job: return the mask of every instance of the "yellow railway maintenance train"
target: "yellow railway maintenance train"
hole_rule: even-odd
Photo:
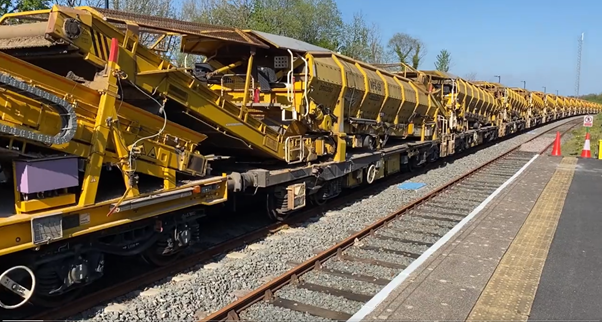
[[[269,216],[278,220],[309,203],[322,203],[346,189],[372,183],[381,178],[519,131],[572,115],[598,112],[602,106],[577,99],[513,88],[489,82],[471,82],[446,73],[408,69],[396,74],[297,40],[267,33],[158,18],[89,7],[71,8],[56,6],[48,10],[8,14],[0,18],[0,255],[0,306],[4,309],[18,308],[30,300],[48,304],[68,298],[103,275],[106,255],[141,256],[154,265],[167,265],[199,238],[199,219],[210,213],[260,201]],[[207,57],[190,68],[177,68],[162,57],[166,40],[178,38],[182,53]]]

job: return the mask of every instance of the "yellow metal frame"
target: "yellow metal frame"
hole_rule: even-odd
[[[79,216],[79,226],[64,231],[63,239],[80,236],[140,220],[157,216],[195,206],[212,206],[226,201],[228,196],[226,175],[218,176],[197,181],[177,188],[181,190],[193,187],[193,193],[183,197],[135,209],[110,213],[118,199],[110,200],[83,207],[78,206],[64,207],[59,210],[42,212],[34,216],[22,214],[13,216],[0,220],[0,256],[19,251],[40,246],[33,243],[31,222],[32,218],[61,214],[64,217]],[[213,187],[210,191],[204,193],[201,187]],[[149,197],[154,194],[142,194],[139,198]]]
[[[114,62],[107,62],[100,91],[96,91],[0,52],[0,71],[33,84],[49,93],[66,99],[78,108],[78,131],[74,140],[63,145],[50,147],[56,150],[87,158],[81,196],[78,203],[72,193],[46,199],[22,201],[15,185],[15,206],[17,214],[0,220],[0,255],[40,246],[33,243],[32,234],[32,219],[46,216],[80,216],[79,225],[64,231],[63,239],[74,237],[198,205],[210,206],[227,201],[227,179],[225,175],[204,178],[176,187],[175,171],[186,165],[179,161],[170,161],[168,154],[174,153],[169,138],[177,138],[181,144],[178,148],[192,150],[205,136],[171,123],[166,126],[165,134],[154,141],[147,139],[143,141],[143,147],[155,149],[156,155],[150,163],[147,153],[146,158],[138,156],[138,162],[135,169],[123,161],[128,159],[132,141],[139,139],[147,131],[155,131],[162,126],[163,120],[118,100],[118,79],[122,76],[119,65]],[[52,133],[56,129],[58,116],[34,100],[8,90],[0,93],[3,112],[0,122],[12,126],[28,128],[32,126],[42,133]],[[96,203],[96,198],[102,165],[108,162],[116,164],[122,168],[127,189],[124,197]],[[133,171],[164,178],[163,190],[140,194],[134,181],[127,175]],[[159,198],[155,204],[115,212],[123,202],[135,202],[141,198]],[[159,192],[173,192],[190,191],[176,198],[160,199]],[[23,151],[29,145],[44,145],[21,138]],[[113,151],[106,150],[112,140]],[[11,144],[16,143],[17,138],[10,138]],[[125,124],[115,124],[120,120]]]
[[[221,98],[190,75],[177,68],[144,46],[138,46],[137,25],[133,22],[129,23],[125,34],[109,23],[104,21],[101,14],[89,7],[81,7],[74,9],[55,5],[50,11],[46,36],[50,39],[70,43],[77,47],[85,60],[102,68],[107,60],[106,54],[109,50],[108,45],[113,37],[120,43],[119,67],[122,73],[136,86],[148,93],[153,93],[167,97],[180,104],[186,112],[201,118],[220,132],[224,132],[249,142],[253,147],[278,159],[285,160],[284,136],[249,115],[249,111],[238,107],[230,102]],[[65,36],[62,30],[64,24],[67,19],[79,20],[82,31],[79,37],[72,39]]]
[[[126,165],[133,142],[147,135],[156,133],[163,127],[163,120],[158,117],[120,101],[116,101],[117,91],[116,78],[110,75],[112,86],[107,82],[101,93],[44,70],[8,55],[0,52],[0,71],[28,81],[45,90],[60,97],[65,97],[78,107],[78,130],[75,137],[71,142],[59,146],[55,145],[50,148],[85,158],[90,158],[91,164],[96,164],[97,155],[103,155],[103,161],[121,165],[122,169],[127,172],[133,169]],[[195,155],[201,156],[193,152],[197,143],[203,141],[206,136],[174,124],[168,124],[164,132],[154,139],[144,140],[136,152],[135,172],[162,178],[166,188],[175,188],[175,170],[184,171],[187,163],[175,153],[176,146],[184,151],[184,156]],[[16,127],[34,128],[43,133],[54,133],[59,125],[58,115],[34,100],[21,95],[7,91],[0,96],[2,114],[0,123]],[[89,204],[94,203],[95,193],[84,188],[82,202]],[[110,137],[103,137],[103,147],[98,146],[99,129],[112,133]],[[135,196],[137,190],[134,186],[128,196]],[[42,143],[29,141],[28,144],[43,146]],[[171,143],[177,137],[178,144]],[[114,121],[108,124],[109,116]],[[118,106],[120,115],[115,112]]]

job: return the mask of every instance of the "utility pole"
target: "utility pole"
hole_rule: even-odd
[[[580,83],[581,62],[582,58],[582,50],[584,39],[584,33],[582,33],[580,38],[578,42],[578,51],[577,64],[577,68],[575,90],[575,97],[579,97]]]
[[[556,90],[557,97],[559,94],[559,90]]]
[[[501,76],[496,75],[493,77],[497,77],[498,79],[498,83],[501,84]]]
[[[546,87],[544,86],[543,85],[544,93],[546,93]]]
[[[526,89],[526,81],[523,80],[522,82],[523,84],[523,88]]]

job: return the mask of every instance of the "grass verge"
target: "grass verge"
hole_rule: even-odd
[[[561,149],[564,156],[580,156],[585,141],[585,137],[587,129],[580,125],[570,132],[571,138],[562,145]],[[602,114],[597,114],[594,118],[593,127],[589,128],[590,138],[590,146],[592,158],[598,158],[599,146],[599,142],[602,138]]]

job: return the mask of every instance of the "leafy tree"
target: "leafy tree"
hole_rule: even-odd
[[[340,41],[344,26],[339,10],[334,0],[184,0],[182,14],[183,20],[195,21],[244,29],[251,29],[290,37],[332,50],[336,50],[340,45]]]
[[[435,63],[435,68],[440,71],[447,72],[449,71],[451,62],[451,56],[449,52],[444,49],[437,55],[437,59]]]
[[[416,44],[415,51],[412,57],[412,67],[416,69],[418,69],[419,66],[422,59],[426,53],[426,49],[425,51],[424,46],[421,41],[417,41]]]
[[[341,44],[338,49],[341,54],[369,63],[383,63],[385,59],[385,51],[380,40],[378,28],[376,25],[368,26],[365,21],[364,16],[360,13],[356,13],[350,23],[345,25],[345,29],[340,41]]]
[[[26,11],[37,10],[49,8],[51,6],[51,2],[48,0],[23,0],[19,1],[5,0],[0,0],[0,15],[3,15],[7,13],[10,13]]]
[[[395,33],[388,42],[388,48],[394,53],[397,58],[399,62],[404,63],[410,65],[414,68],[417,69],[419,66],[426,53],[426,47],[422,41],[409,35],[405,33]]]
[[[140,14],[161,17],[178,19],[177,12],[173,6],[172,0],[109,0],[109,5],[111,9]],[[168,48],[159,48],[164,59],[175,61],[178,56],[179,41],[178,37],[169,36],[157,47],[170,47]],[[55,0],[57,4],[71,7],[80,6],[105,7],[105,0]],[[159,35],[141,32],[140,36],[140,40],[143,45],[149,46],[158,40]],[[39,0],[28,0],[31,1],[41,1]]]
[[[592,94],[594,93],[590,94],[584,95],[580,97],[582,99],[593,102],[602,104],[602,93],[598,94]]]

